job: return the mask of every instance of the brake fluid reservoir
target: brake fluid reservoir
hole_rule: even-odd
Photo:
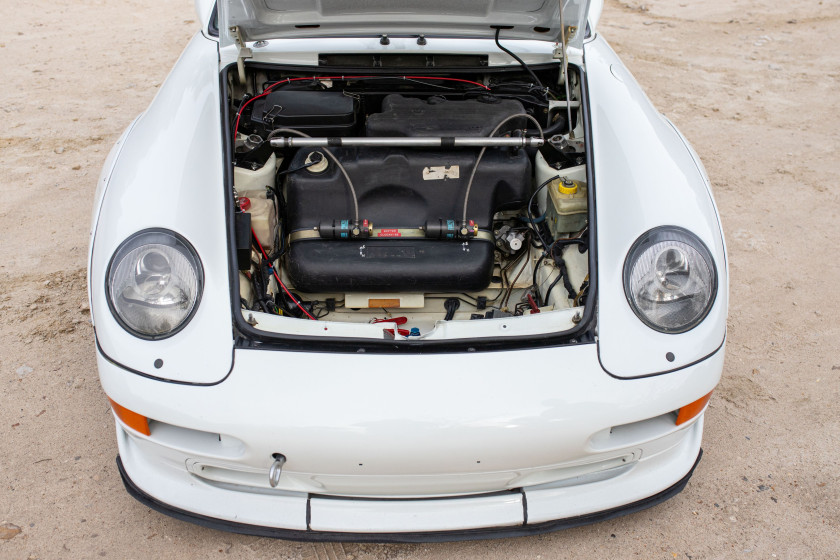
[[[546,214],[547,223],[551,232],[555,236],[579,231],[584,228],[587,222],[587,188],[585,182],[564,177],[560,177],[551,183],[548,187],[551,202],[548,206]]]

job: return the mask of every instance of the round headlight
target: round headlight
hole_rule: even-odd
[[[692,329],[706,317],[715,300],[717,288],[717,273],[711,254],[699,238],[684,228],[665,226],[648,231],[637,240],[629,251],[624,267],[624,287],[626,296],[631,307],[640,320],[653,329],[665,333],[681,333]]]
[[[203,286],[203,272],[200,261],[193,247],[182,236],[167,230],[145,230],[134,235],[121,244],[111,259],[106,276],[106,293],[110,309],[120,325],[133,335],[146,339],[162,339],[175,334],[187,324],[198,306]]]

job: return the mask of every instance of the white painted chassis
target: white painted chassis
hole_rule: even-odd
[[[707,178],[695,154],[671,124],[655,110],[606,42],[597,35],[569,60],[584,69],[588,84],[596,198],[598,269],[597,344],[503,352],[408,355],[335,354],[233,349],[218,72],[233,56],[200,33],[189,44],[148,110],[122,136],[106,162],[97,190],[89,267],[91,308],[96,330],[100,378],[106,394],[122,405],[155,420],[151,437],[141,436],[117,421],[119,451],[127,475],[146,494],[170,507],[229,522],[285,529],[379,534],[519,526],[566,519],[625,506],[663,491],[681,480],[695,463],[700,447],[703,416],[677,429],[670,413],[713,390],[722,372],[728,288],[725,246]],[[164,341],[142,341],[123,331],[109,312],[103,287],[108,263],[117,246],[132,233],[150,227],[170,228],[186,237],[197,250],[205,270],[204,294],[196,315],[183,331]],[[706,321],[687,333],[671,336],[654,332],[638,320],[625,300],[622,282],[624,257],[637,236],[659,225],[678,225],[693,231],[710,249],[718,270],[720,289]],[[312,62],[325,41],[279,40],[255,52],[256,61]],[[497,52],[491,40],[430,40],[441,52]],[[530,63],[549,60],[554,46],[523,40],[514,49]],[[332,39],[329,52],[382,49],[377,41]],[[289,458],[277,490],[268,487],[267,470],[276,451]],[[416,44],[395,38],[390,48],[409,52]],[[390,500],[326,499],[321,495],[386,498]],[[226,486],[225,472],[240,484]]]

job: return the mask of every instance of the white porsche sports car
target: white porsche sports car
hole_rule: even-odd
[[[203,29],[192,39],[147,111],[130,124],[107,158],[97,189],[90,246],[89,287],[101,384],[115,411],[119,471],[130,494],[150,507],[183,520],[235,532],[309,540],[428,541],[520,535],[579,525],[642,509],[673,496],[685,486],[700,458],[704,410],[723,368],[728,283],[725,245],[708,178],[695,152],[670,122],[657,112],[597,29],[602,0],[468,0],[462,1],[196,0]]]

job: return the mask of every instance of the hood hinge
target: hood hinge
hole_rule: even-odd
[[[573,39],[577,32],[577,26],[568,26],[564,28],[563,41],[559,41],[555,43],[553,54],[553,58],[557,60],[562,60],[564,55],[564,46],[568,44],[569,41]]]
[[[234,40],[238,48],[237,63],[238,74],[240,83],[244,85],[246,81],[244,66],[244,59],[253,57],[251,49],[246,47],[246,44],[242,37],[240,29],[238,26],[233,26],[229,28],[230,34]]]

